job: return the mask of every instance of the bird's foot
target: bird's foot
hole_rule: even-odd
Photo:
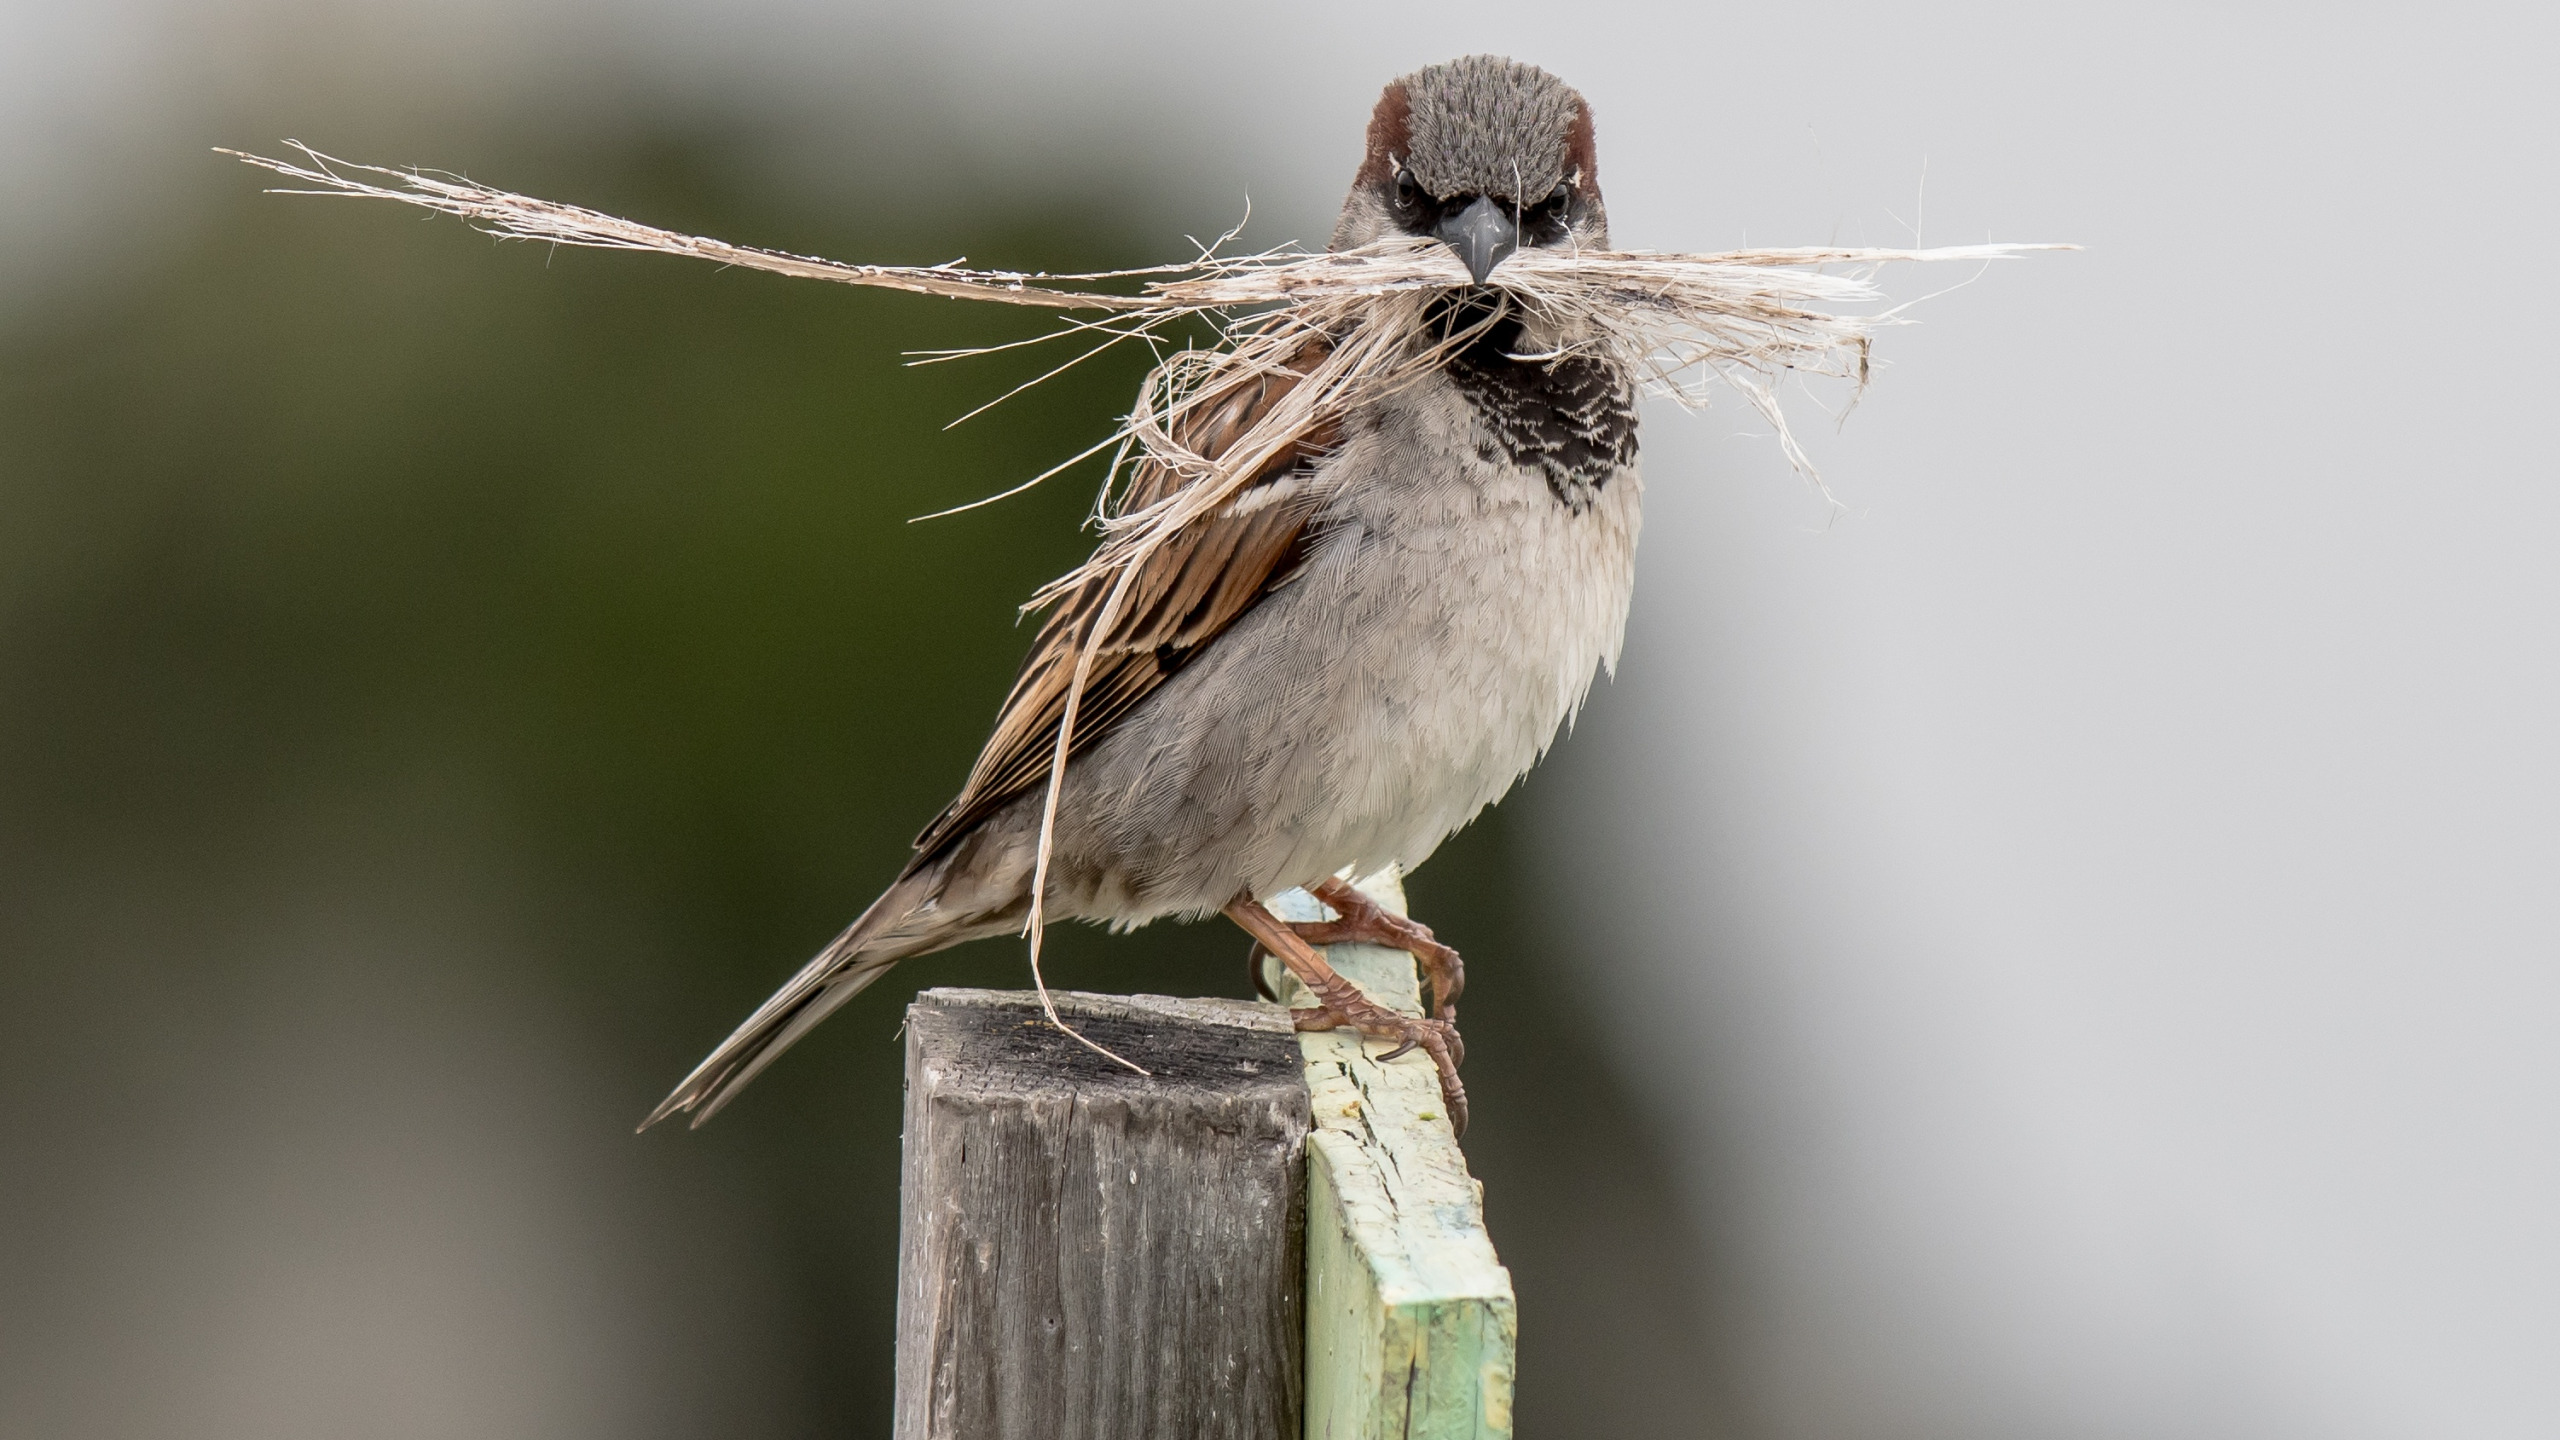
[[[1290,929],[1312,944],[1363,943],[1406,951],[1420,963],[1431,985],[1433,1019],[1454,1025],[1456,1002],[1465,985],[1464,965],[1457,950],[1437,940],[1429,926],[1390,912],[1348,882],[1336,876],[1315,887],[1312,893],[1340,917],[1335,921],[1294,923]]]
[[[1230,903],[1226,913],[1275,956],[1315,995],[1318,1005],[1291,1011],[1294,1026],[1303,1032],[1343,1028],[1402,1042],[1379,1063],[1398,1058],[1409,1050],[1421,1049],[1434,1062],[1446,1112],[1455,1133],[1464,1134],[1469,1112],[1465,1090],[1457,1072],[1466,1050],[1454,1024],[1450,1019],[1407,1014],[1377,1002],[1331,968],[1316,946],[1248,895]]]
[[[1453,1022],[1408,1014],[1377,1003],[1348,982],[1336,980],[1341,989],[1319,988],[1320,1005],[1290,1011],[1295,1027],[1301,1031],[1324,1031],[1350,1027],[1365,1036],[1399,1040],[1397,1047],[1377,1059],[1382,1065],[1418,1048],[1431,1058],[1437,1071],[1441,1092],[1455,1134],[1464,1135],[1469,1113],[1466,1091],[1457,1071],[1464,1058],[1464,1044]]]

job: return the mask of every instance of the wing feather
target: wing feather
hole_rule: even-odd
[[[1069,754],[1081,753],[1176,673],[1187,659],[1294,574],[1304,552],[1314,507],[1308,473],[1335,441],[1329,429],[1303,434],[1277,453],[1230,501],[1172,536],[1146,559],[1096,655],[1081,702]],[[1043,624],[961,795],[920,835],[911,869],[927,863],[995,811],[1045,782],[1081,647],[1108,595],[1107,583],[1093,580],[1061,597]],[[1325,356],[1318,341],[1302,349],[1282,371],[1242,378],[1194,410],[1177,434],[1194,452],[1214,461],[1244,436]],[[1127,504],[1138,508],[1172,494],[1182,477],[1150,460],[1133,475]]]

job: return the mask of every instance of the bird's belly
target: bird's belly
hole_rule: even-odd
[[[1378,514],[1336,516],[1299,577],[1264,600],[1077,765],[1070,787],[1090,802],[1061,808],[1084,817],[1069,843],[1089,880],[1081,912],[1122,923],[1213,909],[1242,892],[1265,896],[1351,867],[1414,866],[1512,784],[1541,756],[1620,644],[1631,584],[1640,484],[1631,468],[1579,514],[1558,503],[1535,476],[1483,465],[1447,494],[1402,497]]]
[[[1303,826],[1305,844],[1280,881],[1299,884],[1300,869],[1320,875],[1350,866],[1419,865],[1444,838],[1506,792],[1542,755],[1577,709],[1601,666],[1614,664],[1624,629],[1632,578],[1636,480],[1630,472],[1611,503],[1573,514],[1530,477],[1513,477],[1531,501],[1399,528],[1343,595],[1355,681],[1336,698],[1331,729],[1342,739],[1325,772],[1329,822]]]

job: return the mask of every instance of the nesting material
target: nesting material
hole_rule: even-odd
[[[447,174],[350,164],[294,143],[300,162],[222,151],[301,183],[274,193],[384,199],[452,214],[499,238],[680,255],[801,278],[1090,314],[1057,333],[1102,341],[1161,338],[1175,322],[1204,317],[1220,330],[1220,347],[1178,349],[1160,362],[1120,432],[1096,450],[1118,447],[1115,482],[1136,459],[1158,462],[1189,481],[1130,514],[1118,511],[1119,485],[1106,486],[1099,519],[1115,542],[1044,595],[1128,563],[1122,538],[1175,527],[1213,508],[1295,436],[1438,366],[1476,334],[1474,326],[1428,344],[1413,343],[1433,300],[1468,287],[1467,273],[1443,244],[1423,239],[1391,240],[1345,252],[1204,253],[1192,263],[1075,274],[850,264],[672,232],[575,206],[499,191]],[[1906,306],[1883,307],[1873,276],[1884,263],[1998,260],[2071,244],[1988,244],[1924,249],[1800,247],[1706,253],[1520,250],[1492,274],[1493,308],[1476,322],[1487,327],[1516,310],[1586,338],[1571,348],[1633,367],[1651,389],[1697,409],[1719,383],[1736,391],[1770,422],[1793,466],[1815,475],[1777,402],[1776,383],[1789,374],[1866,382],[1873,333],[1904,320]],[[1244,375],[1274,370],[1317,335],[1330,339],[1329,355],[1262,424],[1210,462],[1177,440],[1181,420],[1200,399]],[[980,352],[936,352],[928,360]]]
[[[278,193],[382,199],[452,214],[498,238],[680,255],[802,278],[1057,310],[1074,316],[1055,336],[1092,342],[1070,365],[1126,340],[1154,344],[1161,357],[1114,435],[1016,490],[1107,449],[1115,452],[1095,513],[1104,539],[1086,563],[1041,590],[1028,609],[1080,592],[1104,594],[1070,687],[1053,759],[1039,861],[1044,881],[1057,793],[1099,638],[1111,631],[1132,579],[1160,544],[1225,503],[1272,459],[1361,405],[1431,372],[1484,330],[1515,312],[1533,321],[1531,333],[1579,336],[1564,353],[1600,356],[1630,367],[1651,390],[1698,409],[1718,384],[1738,394],[1768,422],[1793,467],[1819,485],[1819,477],[1789,428],[1776,388],[1787,375],[1831,377],[1862,388],[1875,331],[1903,320],[1906,306],[1885,306],[1873,278],[1884,263],[1997,260],[2070,245],[1992,244],[1912,250],[1830,247],[1763,249],[1704,254],[1524,249],[1503,260],[1457,326],[1433,322],[1453,293],[1472,289],[1465,267],[1438,241],[1402,238],[1334,254],[1287,249],[1227,256],[1211,245],[1192,263],[1075,275],[847,264],[666,231],[590,210],[491,189],[452,175],[349,164],[294,143],[298,162],[223,151],[298,183]],[[1320,357],[1250,429],[1207,457],[1184,443],[1188,417],[1252,376],[1288,372],[1306,356]],[[1217,329],[1218,345],[1168,349],[1172,326],[1200,318]],[[1044,882],[1034,881],[1034,975]],[[927,362],[983,352],[954,350],[921,357]]]

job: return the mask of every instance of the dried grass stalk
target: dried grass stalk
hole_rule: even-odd
[[[350,164],[290,141],[301,162],[220,151],[302,183],[274,193],[385,199],[454,215],[499,238],[682,255],[771,273],[931,295],[1100,314],[1057,333],[1117,340],[1157,338],[1176,321],[1206,316],[1224,337],[1221,348],[1182,350],[1158,366],[1122,431],[1096,450],[1120,446],[1121,471],[1133,446],[1206,487],[1150,512],[1174,523],[1203,513],[1287,439],[1280,426],[1330,418],[1441,363],[1452,346],[1407,345],[1429,300],[1467,285],[1466,272],[1441,244],[1398,239],[1339,254],[1280,250],[1231,257],[1211,247],[1192,263],[1070,274],[848,264],[663,230],[588,209],[499,191],[447,174]],[[1756,249],[1709,254],[1527,250],[1506,259],[1493,278],[1502,302],[1584,338],[1573,347],[1633,366],[1652,390],[1699,408],[1715,383],[1735,388],[1771,423],[1792,465],[1818,480],[1776,400],[1775,383],[1788,374],[1866,381],[1873,332],[1902,320],[1905,307],[1880,308],[1873,274],[1884,263],[1996,260],[2070,245],[1990,244],[1910,250],[1843,247]],[[1243,372],[1268,369],[1312,332],[1332,336],[1338,357],[1255,435],[1213,464],[1183,449],[1171,424],[1194,398]],[[1115,532],[1137,517],[1112,515],[1107,486],[1102,519]],[[1137,282],[1135,295],[1093,287]],[[985,352],[973,350],[929,354],[927,361]]]
[[[1092,582],[1109,586],[1076,669],[1052,763],[1029,923],[1035,980],[1051,834],[1076,714],[1098,647],[1150,552],[1221,504],[1296,438],[1429,373],[1483,329],[1516,312],[1574,339],[1568,350],[1629,365],[1651,390],[1698,409],[1718,383],[1741,395],[1771,426],[1792,466],[1819,486],[1819,475],[1790,430],[1776,388],[1786,375],[1832,377],[1863,388],[1874,332],[1902,320],[1907,306],[1884,307],[1873,276],[1885,263],[1997,260],[2071,245],[1993,244],[1910,250],[1830,247],[1744,250],[1712,254],[1525,250],[1493,272],[1492,305],[1470,329],[1439,336],[1424,318],[1433,301],[1469,286],[1469,275],[1443,244],[1404,238],[1335,254],[1282,250],[1230,257],[1211,245],[1192,263],[1120,271],[1060,274],[846,264],[667,231],[586,209],[490,189],[452,175],[349,164],[290,141],[300,163],[223,151],[300,183],[279,193],[384,199],[452,214],[499,238],[681,255],[802,278],[1092,314],[1051,335],[1097,339],[1068,366],[1125,340],[1159,342],[1176,322],[1205,317],[1222,343],[1163,354],[1131,411],[1111,438],[1006,494],[1013,494],[1107,448],[1116,451],[1096,509],[1104,540],[1084,565],[1044,587],[1025,608],[1038,608]],[[1242,374],[1274,371],[1321,335],[1323,358],[1262,420],[1212,461],[1181,443],[1182,418]],[[1140,457],[1168,468],[1186,482],[1146,506],[1127,509],[1121,482]],[[920,363],[987,352],[931,352]]]

